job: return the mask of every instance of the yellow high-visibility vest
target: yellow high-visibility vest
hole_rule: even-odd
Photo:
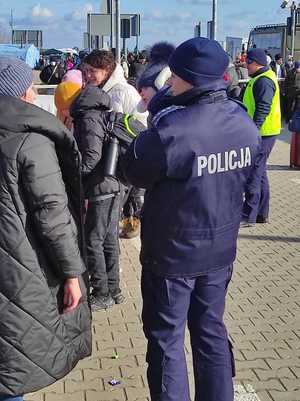
[[[279,135],[281,130],[281,118],[280,95],[280,91],[277,78],[274,72],[271,69],[251,79],[248,84],[244,93],[243,102],[247,108],[248,114],[253,119],[255,113],[256,107],[255,100],[253,92],[253,88],[256,81],[262,77],[266,77],[270,79],[274,82],[276,88],[272,103],[270,112],[260,129],[261,135],[264,136]]]

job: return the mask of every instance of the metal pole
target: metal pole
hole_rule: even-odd
[[[13,9],[11,9],[11,16],[10,20],[11,34],[11,39],[13,45],[13,34],[14,26],[13,13]]]
[[[217,0],[213,0],[213,10],[212,14],[213,28],[213,40],[217,40]]]
[[[92,43],[91,32],[91,14],[88,14],[88,44],[89,52],[91,52]]]
[[[120,18],[120,0],[115,0],[116,8],[116,30],[115,28],[116,34],[116,59],[117,63],[120,63],[120,52],[121,54],[120,47],[120,28],[121,23]]]
[[[139,36],[136,36],[136,51],[138,55],[139,52]]]
[[[113,0],[109,0],[110,4],[110,9],[109,9],[111,20],[111,32],[110,45],[111,49],[113,48],[114,32],[114,28],[113,30],[114,25],[114,21],[113,4]]]
[[[291,17],[292,21],[291,38],[291,53],[292,57],[294,57],[295,43],[296,18],[296,11],[297,7],[295,3],[295,1],[293,1],[291,7]]]
[[[123,53],[126,57],[126,38],[123,38]]]

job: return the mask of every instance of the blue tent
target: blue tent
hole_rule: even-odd
[[[19,45],[5,44],[0,44],[0,56],[5,56],[18,58],[26,62],[31,68],[35,68],[39,60],[40,53],[38,49],[33,45],[27,45],[21,48]]]

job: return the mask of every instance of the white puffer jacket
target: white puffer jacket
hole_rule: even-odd
[[[103,89],[110,97],[112,101],[112,107],[114,111],[119,112],[125,113],[133,115],[141,122],[147,127],[147,121],[148,113],[142,113],[138,112],[137,107],[141,99],[140,95],[137,91],[132,85],[128,84],[124,76],[124,72],[121,66],[117,64],[116,68],[109,79],[104,86]]]

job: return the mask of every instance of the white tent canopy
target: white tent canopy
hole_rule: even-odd
[[[4,44],[0,44],[0,55],[2,56],[13,57],[18,58],[24,61],[32,68],[34,68],[38,62],[40,53],[38,49],[33,45],[27,45],[23,47],[18,46],[20,45]]]
[[[56,49],[66,54],[68,53],[72,55],[78,55],[78,51],[74,49],[70,48],[59,48],[61,49]]]

